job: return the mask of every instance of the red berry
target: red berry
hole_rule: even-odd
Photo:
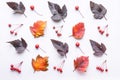
[[[98,31],[100,28],[100,26],[98,26]]]
[[[10,33],[11,34],[13,34],[15,32],[11,30]]]
[[[34,5],[31,5],[30,8],[32,10],[34,10],[35,6],[34,8]]]
[[[106,36],[107,37],[110,35],[107,33]]]
[[[56,67],[56,66],[54,66],[53,68],[55,71]]]
[[[17,32],[15,32],[15,35],[17,35]]]
[[[77,46],[75,47],[77,47],[81,46],[80,45],[79,41],[78,43],[77,41],[75,45]]]
[[[13,25],[9,24],[8,23],[8,27],[11,27]]]
[[[13,65],[12,63],[10,66],[11,68],[15,66]]]
[[[59,71],[61,74],[63,72],[61,68],[60,67]]]
[[[61,33],[57,33],[58,38],[59,37],[63,35]]]
[[[108,72],[108,69],[105,69],[106,72]]]
[[[54,31],[57,33],[58,33],[58,30]]]
[[[75,10],[79,10],[79,6],[75,6]]]
[[[60,71],[60,68],[57,68],[57,71]]]
[[[53,29],[55,29],[55,26],[53,26]]]
[[[35,47],[37,50],[39,48],[39,44],[36,44]]]

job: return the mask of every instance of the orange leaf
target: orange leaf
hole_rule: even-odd
[[[47,71],[48,69],[47,68],[49,64],[48,63],[48,57],[41,57],[39,54],[36,58],[36,60],[32,59],[32,66],[35,72],[36,71]]]
[[[32,28],[31,26],[30,29],[30,30],[32,34],[35,38],[41,36],[45,35],[44,34],[44,30],[46,26],[46,23],[48,22],[44,21],[38,21],[34,23]]]
[[[77,39],[79,39],[83,38],[85,32],[84,23],[82,23],[82,22],[77,24],[73,27],[72,32],[72,36]]]

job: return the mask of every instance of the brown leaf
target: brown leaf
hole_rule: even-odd
[[[32,66],[35,72],[36,71],[47,71],[48,69],[47,68],[49,64],[48,63],[48,57],[46,56],[47,57],[43,57],[39,55],[36,57],[36,60],[32,59]]]

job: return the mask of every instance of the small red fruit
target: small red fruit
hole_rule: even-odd
[[[17,32],[15,32],[15,35],[17,35]]]
[[[54,66],[53,68],[55,71],[56,67],[56,66]]]
[[[105,69],[106,72],[108,72],[108,69]]]
[[[75,6],[75,10],[79,11],[77,10],[79,10],[79,6]]]
[[[75,45],[77,46],[75,47],[77,47],[81,46],[80,45],[79,41],[78,43],[77,41]]]
[[[8,27],[11,27],[13,25],[9,24],[8,23]]]
[[[55,29],[55,26],[53,26],[53,29]]]
[[[11,30],[10,33],[11,34],[13,34],[15,32]]]
[[[98,31],[100,28],[100,26],[98,26]]]
[[[12,63],[10,66],[11,68],[15,66],[13,65]]]
[[[35,47],[37,50],[39,48],[39,44],[36,44]]]
[[[32,10],[36,9],[35,8],[34,5],[31,5],[30,8]]]
[[[110,35],[107,33],[106,36],[107,37]]]
[[[58,38],[59,37],[63,35],[61,33],[57,33]]]

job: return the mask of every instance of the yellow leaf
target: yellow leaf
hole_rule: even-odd
[[[42,21],[40,20],[38,21],[33,24],[33,28],[31,25],[30,30],[31,32],[34,37],[36,38],[44,35],[44,30],[46,26],[47,22],[46,21]]]
[[[41,57],[39,54],[36,58],[36,60],[32,59],[32,66],[35,72],[36,71],[47,71],[48,69],[47,68],[49,64],[48,63],[48,57],[47,56],[45,57]]]

